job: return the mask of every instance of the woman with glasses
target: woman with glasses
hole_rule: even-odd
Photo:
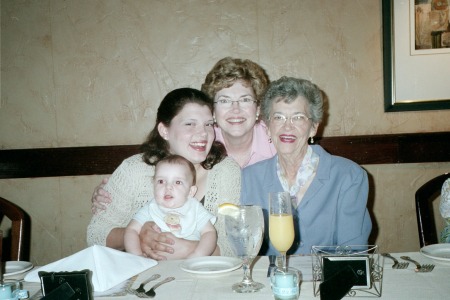
[[[372,226],[370,217],[366,207],[368,194],[368,182],[367,173],[357,164],[347,159],[329,154],[321,146],[308,144],[308,140],[315,136],[323,116],[323,93],[316,85],[307,80],[286,77],[282,78],[270,84],[262,100],[261,114],[268,127],[268,132],[277,152],[276,156],[249,166],[242,171],[241,203],[259,205],[265,209],[265,225],[269,228],[267,212],[269,192],[287,191],[291,194],[295,223],[300,240],[295,242],[289,253],[310,254],[312,245],[367,245]],[[270,245],[268,235],[260,252],[261,255],[270,255],[279,253]]]
[[[269,83],[269,79],[262,67],[252,61],[226,57],[217,62],[207,75],[205,81],[202,85],[202,91],[204,92],[214,100],[214,113],[216,140],[222,142],[227,150],[228,155],[238,162],[242,169],[243,168],[254,163],[274,156],[276,152],[274,147],[270,142],[264,122],[259,120],[260,110],[260,102],[264,91]]]

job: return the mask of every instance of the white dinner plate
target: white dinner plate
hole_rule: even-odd
[[[426,246],[420,249],[420,253],[425,256],[439,262],[450,264],[450,244],[446,243],[448,244],[442,243],[444,244],[435,244]]]
[[[4,277],[20,274],[29,270],[33,268],[33,264],[31,262],[21,261],[7,261],[5,267],[5,272]]]
[[[232,271],[239,268],[242,264],[242,260],[237,258],[230,257],[212,256],[203,257],[188,259],[180,264],[181,269],[187,272],[198,274],[216,274],[228,272]]]

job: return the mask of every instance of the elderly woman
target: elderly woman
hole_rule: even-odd
[[[264,96],[261,109],[262,116],[268,127],[268,131],[278,154],[272,158],[257,163],[244,169],[242,175],[241,204],[253,204],[262,206],[265,211],[265,225],[268,229],[268,192],[289,191],[293,200],[294,211],[297,215],[295,226],[299,229],[300,243],[295,243],[288,253],[309,254],[313,245],[367,245],[372,225],[366,205],[368,194],[368,180],[366,172],[355,163],[347,159],[331,155],[318,145],[308,145],[308,139],[313,140],[323,116],[323,93],[316,85],[307,80],[286,77],[282,78],[270,84]],[[266,237],[264,244],[259,255],[269,255],[278,253]]]

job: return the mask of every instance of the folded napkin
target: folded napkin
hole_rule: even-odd
[[[72,255],[34,270],[30,272],[25,276],[24,280],[30,282],[41,282],[37,272],[41,271],[53,272],[74,271],[88,269],[92,271],[92,282],[94,291],[99,292],[105,291],[115,286],[131,277],[140,273],[156,265],[156,261],[151,259],[116,250],[106,247],[94,245]]]

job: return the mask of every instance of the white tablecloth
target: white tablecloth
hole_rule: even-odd
[[[248,294],[236,294],[231,290],[231,286],[242,279],[243,272],[241,268],[234,271],[218,275],[198,275],[185,272],[179,268],[181,261],[162,261],[156,266],[140,274],[133,285],[134,289],[145,279],[156,273],[162,274],[160,280],[173,275],[176,279],[172,282],[163,285],[156,289],[156,299],[163,300],[183,299],[192,300],[250,299],[254,300],[263,299],[273,299],[267,275],[268,257],[258,257],[253,269],[253,279],[266,285],[260,292]],[[408,269],[398,270],[391,268],[392,260],[385,258],[384,267],[381,298],[373,296],[367,298],[380,299],[450,299],[450,264],[437,263],[417,252],[411,253],[394,253],[393,256],[398,258],[402,255],[406,255],[423,263],[435,263],[437,267],[430,273],[415,273],[415,267],[411,262]],[[312,260],[310,256],[299,256],[290,258],[290,266],[295,267],[301,270],[305,279],[301,284],[300,299],[321,299],[313,296],[313,282],[310,281]],[[40,289],[38,284],[25,282],[24,287],[29,290],[31,296]],[[96,297],[96,299],[140,299],[131,295],[116,297]],[[147,289],[156,283],[156,281],[146,285]]]

